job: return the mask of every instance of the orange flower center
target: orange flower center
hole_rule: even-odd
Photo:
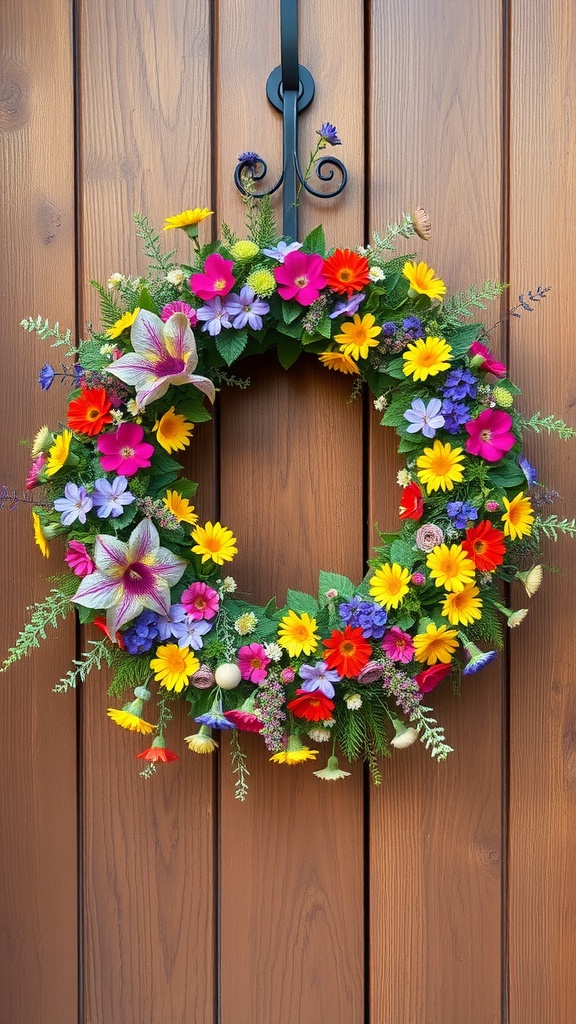
[[[355,650],[355,644],[350,641],[344,641],[340,646],[340,652],[343,657],[348,657],[354,654]]]
[[[215,291],[222,291],[226,286],[226,281],[223,279],[217,279],[216,281],[215,279],[213,286]]]
[[[128,446],[124,446],[121,450],[122,457],[126,459],[134,457],[135,451],[133,448]]]
[[[299,288],[305,288],[308,284],[308,279],[306,275],[301,275],[295,278],[294,283]]]

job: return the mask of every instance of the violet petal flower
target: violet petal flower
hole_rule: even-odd
[[[197,310],[198,321],[203,322],[202,331],[206,331],[213,337],[219,335],[222,328],[228,329],[232,327],[228,305],[228,300],[224,301],[218,295]]]
[[[86,524],[86,518],[87,514],[92,508],[92,497],[87,494],[85,487],[79,486],[72,482],[68,482],[65,487],[64,492],[65,496],[54,501],[54,509],[61,513],[61,523],[65,526],[70,526],[77,520],[82,524]]]
[[[348,299],[339,301],[336,305],[332,313],[328,314],[330,319],[334,319],[341,316],[352,316],[357,313],[360,305],[365,298],[365,293],[360,292],[353,295]]]
[[[318,661],[315,666],[306,665],[302,665],[299,671],[299,675],[304,681],[300,689],[306,692],[313,692],[319,689],[327,698],[333,698],[335,694],[334,683],[340,682],[340,677],[337,671],[329,669],[327,665],[324,661]]]
[[[92,495],[93,506],[97,511],[97,516],[102,519],[110,517],[117,518],[123,513],[124,507],[134,502],[135,497],[128,489],[128,481],[126,476],[120,475],[110,482],[105,478],[96,479],[94,485],[94,491]]]
[[[408,420],[409,424],[406,429],[409,433],[421,432],[425,437],[430,438],[434,437],[437,429],[441,428],[444,424],[444,417],[440,412],[442,404],[441,399],[432,398],[426,406],[422,399],[417,398],[412,401],[411,408],[404,412],[404,418]]]
[[[262,250],[263,253],[269,257],[276,260],[281,264],[283,264],[286,256],[292,252],[297,251],[302,248],[302,243],[297,241],[287,242],[282,240],[278,242],[276,247],[267,248]]]
[[[172,633],[178,640],[178,646],[181,648],[187,647],[196,650],[201,649],[204,643],[203,636],[213,628],[214,623],[206,620],[193,620],[187,614],[182,622],[175,622],[172,627]]]
[[[236,329],[242,329],[248,324],[251,330],[261,330],[263,324],[262,317],[269,312],[269,304],[263,300],[256,298],[255,293],[249,286],[245,285],[241,290],[239,296],[234,293],[228,296],[226,304],[232,321],[232,326]]]

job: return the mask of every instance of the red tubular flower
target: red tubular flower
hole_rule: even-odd
[[[422,517],[424,510],[424,503],[421,489],[416,482],[412,482],[403,489],[399,510],[399,517],[402,519],[411,519],[417,521]]]
[[[328,698],[320,691],[309,692],[299,689],[296,692],[297,696],[286,704],[287,709],[297,716],[305,719],[309,721],[322,721],[331,719],[334,706],[334,702]]]
[[[111,403],[104,388],[82,388],[81,395],[70,402],[68,409],[68,426],[76,432],[93,436],[100,433],[104,426],[112,422]]]
[[[449,673],[451,669],[451,663],[444,664],[438,663],[425,669],[414,677],[415,680],[421,693],[426,693],[432,691]]]
[[[337,293],[350,295],[354,292],[360,292],[369,282],[369,265],[367,259],[349,249],[336,249],[334,253],[324,261],[323,271],[329,287]]]
[[[163,736],[158,736],[154,739],[151,747],[136,755],[137,758],[146,760],[152,762],[166,762],[180,759],[178,755],[166,748]]]
[[[493,527],[490,521],[485,520],[466,531],[466,538],[462,542],[462,548],[480,572],[490,572],[503,562],[506,551],[505,536],[502,531]]]
[[[327,650],[324,659],[330,669],[335,669],[341,677],[356,677],[372,656],[372,647],[365,639],[361,628],[347,625],[343,631],[333,630],[330,639],[322,641]]]

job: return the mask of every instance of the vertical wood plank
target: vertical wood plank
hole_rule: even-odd
[[[190,730],[181,707],[167,730],[167,744],[183,757],[147,781],[140,778],[136,754],[143,748],[142,739],[115,728],[105,716],[107,679],[92,678],[85,689],[83,711],[85,870],[85,1019],[145,1024],[163,1020],[212,1022],[215,1012],[214,862],[215,822],[213,798],[215,762],[189,755],[181,740]],[[114,270],[135,276],[147,269],[133,226],[133,212],[140,211],[161,231],[164,217],[195,205],[209,205],[211,165],[210,2],[183,5],[174,0],[158,5],[106,1],[81,4],[80,42],[82,84],[83,276],[105,282]],[[199,458],[191,457],[189,472],[206,484],[201,500],[208,516],[214,512],[213,473],[209,463],[212,435],[203,429],[194,432]],[[189,255],[182,231],[163,236],[167,248],[179,245],[179,259]],[[84,317],[96,320],[97,306],[93,293],[85,291]]]
[[[434,693],[433,705],[455,751],[441,766],[434,763],[420,746],[395,754],[385,768],[382,789],[371,794],[370,825],[371,1014],[375,1021],[500,1021],[501,777],[501,737],[500,672],[498,668],[466,684],[458,702],[451,693]],[[421,202],[433,220],[433,237],[428,244],[411,239],[398,250],[418,253],[446,282],[450,292],[500,277],[502,44],[499,4],[464,5],[448,0],[432,5],[416,0],[401,6],[376,1],[372,6],[371,45],[371,229],[378,230]],[[371,519],[390,531],[398,527],[395,440],[375,425],[371,439]]]
[[[245,804],[235,802],[228,760],[224,756],[221,771],[221,976],[222,1022],[263,1020],[270,1024],[311,1021],[358,1024],[363,1021],[363,927],[362,774],[357,765],[354,776],[333,788],[312,777],[313,764],[294,769],[270,764],[261,741],[244,742],[249,753],[250,789]],[[319,568],[343,572],[358,580],[362,574],[362,445],[360,404],[346,405],[350,384],[320,369],[314,360],[301,359],[288,375],[271,358],[250,366],[251,390],[221,395],[221,520],[236,531],[240,552],[232,569],[241,589],[265,601],[274,593],[282,603],[287,586],[315,592]],[[312,73],[318,86],[313,106],[300,118],[300,157],[303,165],[316,140],[315,132],[325,120],[335,124],[345,144],[335,154],[346,162],[352,183],[338,201],[303,200],[300,212],[300,236],[323,221],[330,245],[360,243],[363,219],[362,178],[363,26],[360,5],[346,1],[339,4],[337,20],[329,6],[311,2],[300,3],[300,60]],[[218,125],[219,215],[241,233],[244,212],[230,182],[238,153],[248,148],[260,152],[270,164],[270,184],[280,171],[281,119],[264,98],[267,75],[280,61],[278,4],[259,5],[256,18],[247,16],[246,5],[228,0],[219,4],[218,41]],[[346,38],[347,60],[341,61],[341,39]]]
[[[509,880],[510,1024],[531,1020],[573,1020],[576,1014],[576,952],[573,936],[576,896],[574,869],[576,802],[575,778],[576,692],[574,681],[573,635],[576,612],[573,541],[565,539],[546,548],[545,561],[560,570],[556,575],[547,574],[521,633],[512,645]],[[557,415],[576,428],[571,264],[572,230],[576,215],[576,85],[573,72],[576,55],[576,13],[571,5],[556,1],[512,5],[511,48],[511,299],[540,284],[553,286],[546,301],[511,325],[511,359],[514,376],[524,390],[523,411]],[[539,479],[562,494],[561,500],[541,513],[572,519],[576,505],[575,454],[574,441],[566,443],[555,437],[531,435],[527,442],[527,456],[539,469]],[[518,592],[513,596],[520,606],[530,603]]]
[[[33,0],[2,5],[0,12],[0,178],[2,237],[0,327],[3,348],[1,425],[2,449],[1,483],[22,495],[30,461],[29,449],[20,443],[32,438],[43,422],[57,423],[62,397],[57,385],[48,395],[40,392],[36,377],[43,362],[59,363],[49,344],[24,334],[19,325],[23,317],[40,314],[64,325],[74,325],[74,197],[72,44],[69,3],[52,0],[48,17],[41,18]],[[30,658],[14,664],[0,680],[0,702],[4,747],[0,802],[0,1020],[4,1024],[73,1024],[77,1018],[76,901],[76,713],[74,697],[59,698],[51,692],[75,652],[73,623],[52,634]],[[7,503],[1,512],[3,607],[0,635],[1,661],[29,617],[29,606],[44,599],[53,585],[46,578],[62,569],[55,542],[48,561],[33,544],[29,504],[9,512]]]

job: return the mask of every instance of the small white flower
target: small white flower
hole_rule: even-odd
[[[318,743],[327,742],[331,737],[331,733],[329,729],[316,727],[308,731],[308,736],[313,742]]]
[[[101,355],[112,355],[117,347],[112,343],[106,343],[101,346],[99,351]]]
[[[276,662],[280,661],[283,655],[283,651],[279,644],[273,642],[264,645],[265,654],[271,661]]]
[[[138,407],[135,399],[129,399],[126,403],[126,407],[128,412],[132,417],[136,418],[138,411]]]
[[[387,399],[382,395],[373,400],[373,404],[375,409],[379,412],[383,412],[387,407]]]
[[[123,414],[122,410],[118,409],[111,409],[110,414],[114,423],[118,426],[123,420]]]
[[[408,486],[413,478],[410,473],[407,469],[403,469],[398,472],[397,477],[397,482],[399,486],[404,487]]]
[[[361,696],[356,693],[352,694],[346,694],[344,698],[346,705],[349,710],[359,710],[362,706],[363,702]]]
[[[179,286],[183,283],[184,279],[184,273],[180,267],[166,273],[166,280],[171,284],[175,286]]]
[[[123,275],[119,273],[115,273],[108,279],[107,286],[109,290],[113,290],[123,283],[124,279]]]
[[[369,268],[369,278],[373,283],[377,283],[382,281],[385,279],[385,275],[383,271],[379,266],[373,266]]]
[[[222,592],[230,594],[235,592],[237,588],[237,584],[233,577],[228,576],[223,579],[222,584]]]
[[[234,622],[234,627],[237,633],[241,636],[247,635],[254,631],[258,623],[258,620],[255,614],[251,612],[245,612]]]

